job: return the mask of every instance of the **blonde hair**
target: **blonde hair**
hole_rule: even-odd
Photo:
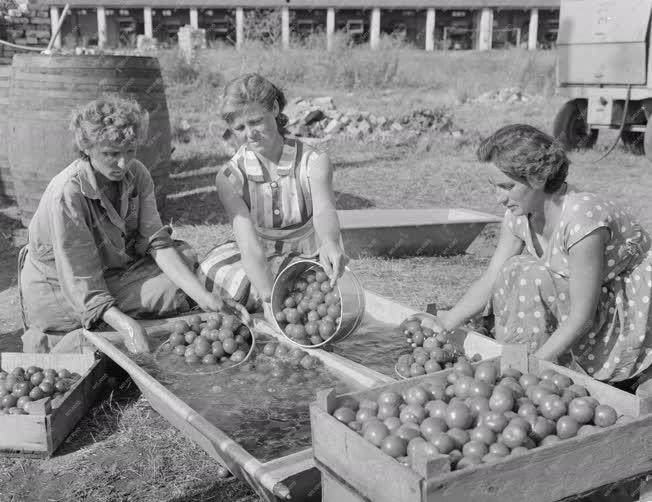
[[[77,147],[84,156],[91,147],[102,145],[116,146],[120,148],[132,145],[140,145],[146,140],[148,131],[149,119],[148,111],[142,109],[135,99],[121,97],[117,95],[109,95],[93,101],[73,111],[69,128],[74,136]]]
[[[237,115],[243,110],[245,106],[251,103],[257,103],[261,105],[269,111],[272,111],[276,102],[279,108],[279,113],[276,120],[278,130],[281,135],[285,135],[287,131],[285,128],[289,120],[287,116],[282,113],[286,103],[286,99],[284,93],[272,83],[261,75],[254,73],[240,76],[226,84],[222,97],[222,107],[221,111],[223,119],[230,124]]]

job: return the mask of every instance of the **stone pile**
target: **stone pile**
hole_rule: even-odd
[[[485,92],[473,100],[475,102],[497,102],[501,103],[510,102],[525,102],[530,101],[531,97],[527,96],[518,88],[505,88],[498,90]]]
[[[303,137],[322,138],[343,135],[361,139],[372,135],[404,131],[423,132],[429,130],[435,130],[446,134],[455,135],[459,132],[454,130],[451,116],[443,109],[425,109],[417,110],[396,119],[391,119],[383,115],[376,115],[369,112],[352,109],[339,109],[335,106],[332,97],[320,97],[310,99],[296,98],[289,103],[284,111],[289,119],[287,128],[291,135]]]
[[[51,35],[51,23],[49,15],[49,8],[45,5],[38,5],[16,4],[16,8],[11,8],[7,10],[3,20],[0,20],[0,24],[4,23],[3,38],[6,37],[6,41],[22,46],[45,47],[49,42]],[[0,44],[0,64],[11,64],[11,58],[14,53],[23,51],[6,46]]]

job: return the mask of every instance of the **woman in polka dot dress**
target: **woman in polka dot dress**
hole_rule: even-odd
[[[499,202],[507,208],[496,251],[485,273],[450,311],[439,314],[441,328],[451,330],[488,307],[494,314],[496,339],[501,342],[527,344],[529,351],[542,359],[556,361],[603,381],[616,382],[636,378],[643,383],[652,363],[652,255],[649,235],[628,212],[609,198],[579,190],[566,184],[569,161],[552,137],[528,125],[512,125],[500,129],[480,145],[477,156],[483,161],[492,161],[488,178],[498,191]],[[651,380],[639,387],[647,393],[652,384]]]

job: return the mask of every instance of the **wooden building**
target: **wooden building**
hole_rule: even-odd
[[[294,36],[300,37],[322,31],[331,45],[333,32],[340,30],[348,33],[358,42],[369,43],[372,48],[378,47],[381,34],[394,34],[425,50],[475,49],[480,50],[516,46],[533,49],[553,46],[555,42],[560,0],[113,0],[43,0],[38,0],[49,5],[51,22],[56,25],[64,3],[71,2],[71,12],[65,21],[57,44],[113,46],[133,45],[138,34],[157,39],[161,43],[173,42],[179,27],[187,24],[197,28],[206,28],[208,43],[221,40],[238,46],[244,38],[245,19],[250,11],[266,9],[279,14],[283,45],[288,46]]]

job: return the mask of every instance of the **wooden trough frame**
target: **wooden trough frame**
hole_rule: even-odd
[[[267,502],[288,499],[304,501],[321,500],[321,475],[314,462],[312,448],[264,462],[257,459],[226,434],[212,424],[152,377],[112,343],[120,340],[116,332],[85,332],[88,339],[100,350],[112,359],[130,375],[152,407],[177,428],[235,475],[249,484]],[[308,349],[312,355],[320,359],[326,367],[337,373],[353,378],[362,388],[370,388],[389,383],[396,382],[394,378],[384,375],[336,354],[320,349]],[[378,321],[397,324],[410,315],[417,312],[413,309],[372,293],[365,291],[366,313]],[[476,333],[461,330],[456,333],[459,342],[478,353],[480,345],[484,354],[498,355],[500,346],[492,340]],[[169,334],[174,321],[188,317],[156,321],[142,321],[149,336],[158,337]],[[263,320],[257,319],[256,331],[289,343],[284,336]]]
[[[487,224],[501,222],[501,218],[490,214],[467,209],[432,208],[428,209],[378,209],[338,210],[340,222],[342,238],[348,256],[355,258],[367,256],[385,256],[392,257],[441,255],[446,256],[462,254]]]

